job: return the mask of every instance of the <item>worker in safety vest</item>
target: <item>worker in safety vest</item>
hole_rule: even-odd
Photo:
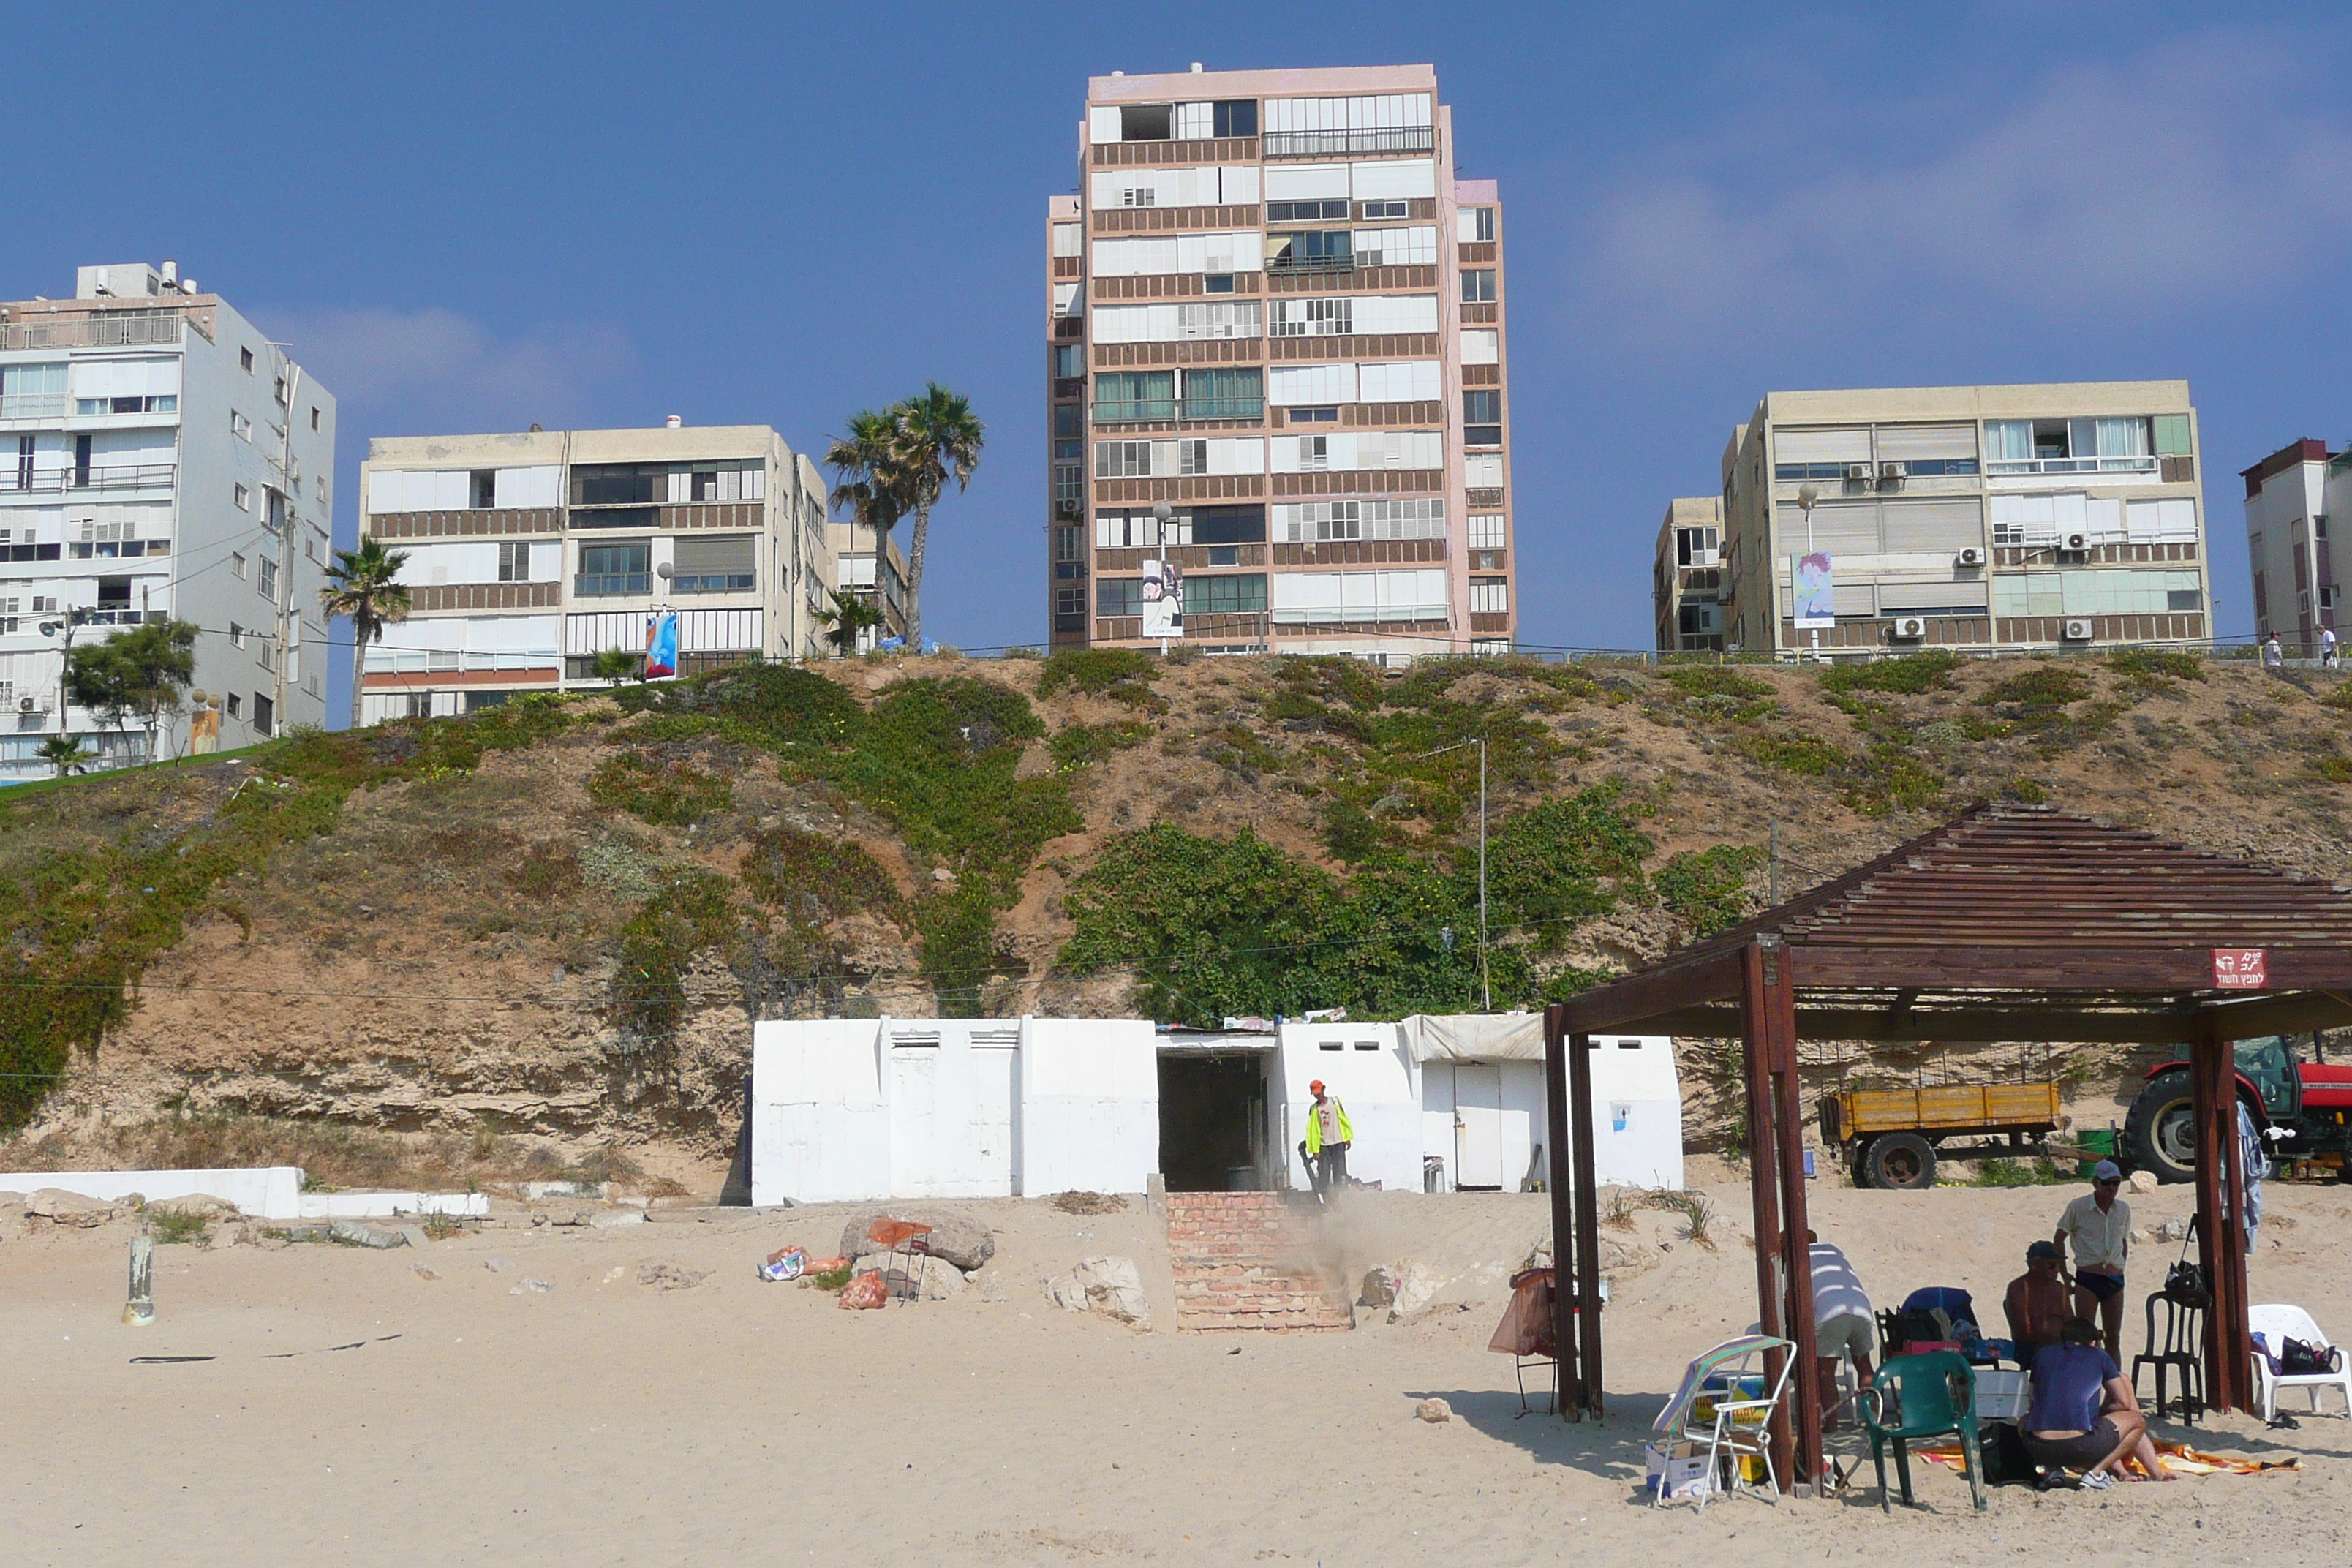
[[[1328,1201],[1331,1194],[1344,1188],[1349,1182],[1346,1157],[1352,1137],[1352,1129],[1343,1104],[1334,1096],[1328,1095],[1322,1080],[1313,1080],[1309,1086],[1315,1100],[1308,1113],[1304,1146],[1316,1192]]]

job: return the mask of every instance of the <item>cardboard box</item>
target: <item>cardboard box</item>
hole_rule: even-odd
[[[2026,1415],[2031,1401],[2029,1375],[2025,1371],[1979,1369],[1974,1372],[1974,1397],[1978,1420],[2020,1421]]]
[[[1715,1489],[1705,1447],[1684,1440],[1663,1447],[1654,1442],[1644,1445],[1646,1487],[1655,1496],[1663,1484],[1665,1500],[1702,1496]]]

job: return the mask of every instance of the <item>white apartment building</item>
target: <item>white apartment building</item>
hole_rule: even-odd
[[[1664,652],[1723,652],[1726,639],[1721,607],[1723,500],[1720,497],[1674,498],[1659,528],[1654,567],[1654,616],[1657,650]]]
[[[1731,437],[1721,458],[1723,529],[1719,606],[1727,650],[1799,657],[1937,646],[1987,652],[2149,643],[2206,644],[2211,634],[2206,531],[2199,479],[2197,418],[2185,381],[1769,393]],[[1833,624],[1801,628],[1795,624],[1795,563],[1812,553],[1830,557]],[[1661,574],[1673,531],[1661,531]]]
[[[408,555],[400,580],[411,589],[412,613],[364,655],[362,721],[456,714],[501,703],[518,692],[596,687],[594,655],[613,648],[642,653],[656,616],[677,614],[681,675],[756,657],[779,661],[829,656],[815,615],[840,579],[826,518],[826,489],[814,464],[765,426],[688,427],[674,418],[662,428],[376,438],[362,467],[363,532]]]
[[[873,651],[884,639],[904,637],[908,605],[906,561],[895,529],[877,542],[874,531],[836,514],[827,527],[837,564],[836,585],[843,595],[882,611],[882,623],[861,632],[857,652]]]
[[[1456,178],[1452,119],[1429,65],[1093,77],[1077,135],[1078,190],[1048,199],[1044,298],[1050,429],[1047,587],[1055,646],[1152,646],[1163,640],[1161,605],[1181,600],[1182,639],[1209,652],[1346,653],[1404,662],[1420,653],[1508,651],[1516,630],[1500,202],[1495,182]]]
[[[2305,437],[2277,451],[2242,473],[2247,489],[2244,504],[2257,637],[2265,640],[2275,632],[2292,656],[2317,657],[2320,628],[2342,630],[2342,584],[2332,559],[2331,519],[2352,517],[2352,453],[2329,451],[2325,442]]]
[[[153,743],[163,756],[247,745],[298,723],[323,723],[328,648],[319,598],[331,536],[336,402],[303,368],[224,301],[165,261],[79,268],[73,298],[0,303],[0,783],[49,775],[35,751],[46,737],[71,734],[102,764],[145,759],[150,738],[67,703],[62,685],[66,649],[147,621],[176,620],[198,626],[189,701],[165,717]]]

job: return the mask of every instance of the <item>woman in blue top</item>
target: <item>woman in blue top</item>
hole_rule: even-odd
[[[2029,1455],[2039,1464],[2081,1470],[2084,1487],[2095,1489],[2112,1485],[2116,1479],[2139,1479],[2126,1466],[2126,1458],[2136,1460],[2147,1476],[2161,1480],[2174,1479],[2155,1451],[2144,1415],[2115,1360],[2101,1346],[2101,1330],[2087,1318],[2076,1316],[2061,1324],[2058,1342],[2036,1352],[2032,1368],[2032,1400],[2021,1431]]]

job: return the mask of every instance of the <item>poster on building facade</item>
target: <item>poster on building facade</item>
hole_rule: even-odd
[[[1171,637],[1183,636],[1181,570],[1171,561],[1146,560],[1142,563],[1141,636],[1145,637]]]
[[[1832,559],[1828,552],[1814,552],[1795,557],[1792,567],[1793,596],[1793,624],[1797,629],[1830,628],[1835,624]]]
[[[646,679],[672,677],[677,673],[678,655],[678,633],[677,617],[675,613],[665,613],[648,618],[645,673]]]

